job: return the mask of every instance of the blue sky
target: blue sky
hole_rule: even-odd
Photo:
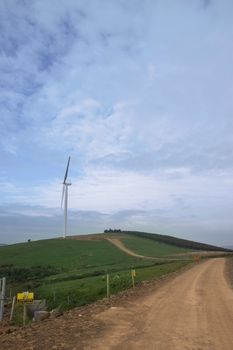
[[[62,235],[61,185],[68,156],[72,155],[69,178],[72,182],[69,200],[70,211],[69,232],[73,234],[102,231],[107,227],[143,230],[164,233],[217,244],[232,245],[233,209],[233,67],[233,23],[232,18],[233,4],[231,0],[124,0],[66,0],[54,1],[0,0],[0,158],[0,242],[7,243]]]

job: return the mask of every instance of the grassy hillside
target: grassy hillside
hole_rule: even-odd
[[[18,266],[18,267],[45,266],[51,265],[59,269],[66,270],[72,270],[102,266],[111,266],[115,264],[130,264],[134,263],[135,259],[127,255],[105,240],[94,241],[88,240],[79,240],[81,241],[74,240],[53,239],[49,240],[44,240],[26,243],[24,243],[0,247],[0,265],[5,264],[12,264]]]
[[[116,247],[105,239],[97,239],[90,240],[56,239],[36,241],[0,247],[0,277],[6,276],[7,280],[7,293],[13,295],[18,292],[24,290],[30,290],[35,292],[36,299],[46,298],[49,308],[60,306],[63,308],[67,308],[91,302],[106,295],[106,273],[110,273],[110,291],[113,293],[131,286],[131,278],[130,269],[136,269],[136,283],[146,279],[158,276],[177,270],[188,263],[183,261],[152,261],[139,258],[128,255]],[[147,250],[151,255],[147,240],[135,237],[135,247],[144,245],[143,252],[146,256]],[[162,255],[168,252],[174,251],[174,247],[170,247],[155,244],[157,251],[156,255]],[[125,240],[129,236],[123,235]]]
[[[134,231],[125,231],[120,233],[136,237],[146,238],[154,241],[163,243],[182,248],[187,248],[193,250],[213,251],[232,252],[233,252],[233,250],[215,246],[203,243],[187,240],[171,236],[166,235],[162,235],[154,233],[150,233]]]
[[[104,234],[90,235],[78,240],[73,237],[69,239],[51,239],[5,246],[0,246],[0,278],[4,276],[7,278],[7,293],[12,295],[23,290],[33,290],[37,299],[46,298],[49,308],[59,307],[68,308],[85,304],[106,296],[106,273],[110,274],[110,290],[111,294],[132,286],[131,275],[131,269],[136,269],[135,283],[175,271],[188,264],[194,262],[182,260],[170,261],[163,258],[176,254],[185,253],[194,250],[216,250],[228,251],[220,248],[167,236],[137,232],[122,232],[109,235]],[[105,238],[116,238],[122,241],[127,248],[140,255],[160,258],[160,260],[148,260],[131,256],[122,251]]]
[[[183,253],[192,252],[192,250],[187,248],[178,247],[173,245],[171,245],[156,241],[151,239],[134,236],[132,235],[133,236],[128,236],[128,238],[122,238],[121,240],[127,248],[128,248],[138,254],[153,257],[162,257],[169,256],[175,254],[179,254]]]

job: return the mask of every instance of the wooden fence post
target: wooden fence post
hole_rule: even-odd
[[[107,298],[109,298],[110,294],[109,281],[109,274],[106,275],[107,290]]]
[[[23,326],[25,326],[26,322],[26,304],[24,301],[23,306]]]
[[[13,317],[14,310],[16,298],[16,296],[14,296],[12,300],[12,303],[10,317],[10,321],[12,321]]]
[[[136,275],[136,273],[135,269],[131,269],[131,273],[132,285],[133,289],[135,286],[135,280],[134,279]]]

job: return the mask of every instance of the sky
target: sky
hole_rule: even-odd
[[[56,237],[63,235],[63,213],[60,206],[63,177],[69,155],[71,159],[68,179],[72,184],[69,189],[69,234],[101,232],[108,227],[162,233],[219,245],[233,245],[233,40],[233,2],[228,0],[69,0],[0,0],[0,240],[1,244]]]

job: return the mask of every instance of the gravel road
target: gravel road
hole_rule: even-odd
[[[233,293],[226,280],[224,272],[225,259],[221,259],[211,259],[188,270],[167,283],[149,296],[134,301],[127,306],[123,307],[115,307],[108,309],[96,316],[100,320],[105,324],[105,329],[98,339],[93,339],[84,349],[118,349],[179,350],[233,350]]]

